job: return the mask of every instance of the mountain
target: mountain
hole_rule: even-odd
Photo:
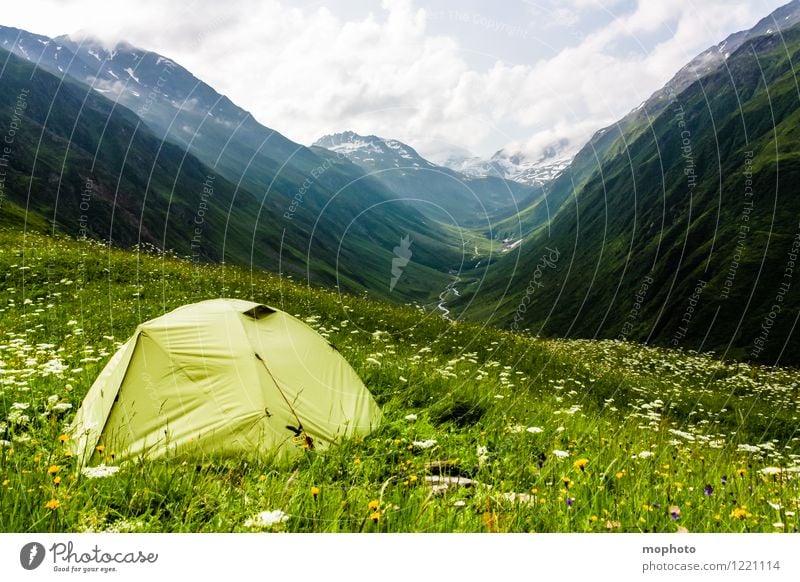
[[[57,77],[91,87],[93,96],[109,98],[113,111],[124,108],[140,119],[159,140],[179,147],[236,187],[231,203],[219,210],[229,212],[246,207],[250,221],[224,221],[220,227],[235,232],[233,238],[247,241],[244,260],[249,264],[275,271],[291,271],[314,282],[354,291],[367,290],[399,301],[426,300],[439,294],[451,279],[448,272],[459,265],[462,255],[462,241],[419,211],[420,205],[404,201],[349,160],[307,149],[259,123],[252,116],[169,58],[119,42],[112,50],[89,38],[50,38],[7,27],[0,27],[0,45]],[[414,258],[399,284],[390,288],[393,250],[405,236],[414,240]],[[228,246],[233,239],[223,231],[223,240]],[[112,141],[109,133],[103,147]]]
[[[462,289],[463,305],[472,300],[472,316],[499,314],[498,323],[549,335],[630,339],[692,349],[715,351],[725,356],[770,363],[800,363],[800,344],[794,329],[800,315],[800,283],[794,266],[800,245],[800,203],[795,186],[800,178],[800,96],[793,65],[800,57],[800,25],[783,25],[797,19],[798,2],[794,2],[722,46],[732,48],[720,67],[704,69],[703,76],[685,86],[683,72],[609,132],[599,132],[592,141],[604,145],[591,160],[583,150],[548,192],[564,195],[561,209],[549,223],[526,238],[516,251],[494,263],[482,288]]]
[[[680,69],[667,84],[617,122],[596,132],[572,159],[566,167],[557,164],[550,180],[543,182],[544,196],[520,211],[518,215],[497,225],[497,230],[512,238],[529,236],[536,231],[545,227],[567,200],[576,195],[589,179],[596,176],[605,160],[618,155],[624,155],[626,138],[649,130],[650,122],[667,108],[672,101],[672,95],[678,94],[706,75],[724,70],[728,57],[747,41],[765,34],[778,33],[800,22],[800,2],[793,0],[761,20],[751,29],[734,33],[721,42],[708,48]]]
[[[464,151],[453,151],[441,158],[440,165],[470,177],[478,177],[493,176],[531,186],[540,187],[555,179],[569,164],[571,157],[560,155],[555,149],[537,160],[533,160],[523,153],[519,151],[512,153],[505,149],[501,149],[488,159],[481,158]]]
[[[540,190],[496,176],[468,176],[435,164],[423,158],[410,146],[394,139],[386,139],[372,135],[363,136],[351,131],[323,136],[312,147],[326,149],[348,159],[403,198],[421,201],[420,210],[432,218],[448,224],[482,228],[490,231],[492,223],[498,218],[513,216],[520,207],[532,203],[540,194]]]
[[[246,228],[259,208],[255,200],[249,198],[234,206],[235,186],[175,145],[161,142],[134,114],[71,80],[65,81],[0,48],[0,107],[1,131],[12,138],[0,163],[3,168],[3,205],[0,221],[5,226],[18,226],[106,240],[125,247],[141,244],[170,249],[198,260],[248,262],[250,239],[239,232],[226,232],[225,225],[230,219]]]
[[[580,185],[548,226],[526,239],[517,251],[495,263],[479,296],[484,315],[497,308],[504,325],[550,335],[631,339],[693,349],[717,351],[724,356],[767,362],[800,363],[800,343],[794,329],[800,315],[800,282],[794,267],[800,244],[800,203],[795,186],[800,178],[800,141],[796,130],[800,120],[800,97],[794,65],[800,58],[800,25],[760,36],[749,35],[725,61],[725,68],[715,69],[677,93],[666,92],[670,101],[659,100],[651,113],[647,131],[632,124],[610,146],[596,173]],[[463,302],[470,301],[470,289],[463,290]]]

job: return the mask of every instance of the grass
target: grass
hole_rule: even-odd
[[[800,374],[796,370],[723,363],[706,355],[619,342],[544,340],[469,323],[450,322],[414,306],[393,306],[318,289],[276,276],[223,265],[206,265],[141,249],[134,253],[110,249],[100,244],[2,229],[0,239],[0,531],[149,531],[183,532],[278,531],[451,532],[540,531],[553,532],[796,531],[800,496],[797,405]],[[258,457],[234,459],[172,459],[124,464],[112,475],[93,478],[78,470],[60,439],[91,383],[112,353],[139,323],[185,303],[220,296],[254,299],[292,312],[331,340],[356,369],[384,410],[385,423],[373,434],[286,460]],[[111,451],[104,451],[107,465],[116,467]]]

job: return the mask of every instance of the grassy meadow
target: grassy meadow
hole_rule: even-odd
[[[612,341],[540,340],[472,323],[452,322],[416,306],[394,306],[321,290],[277,276],[228,266],[199,264],[143,248],[136,252],[114,250],[97,243],[2,229],[0,239],[0,531],[217,532],[245,531],[302,532],[797,532],[800,507],[799,371],[720,362],[711,356]],[[140,322],[189,302],[220,296],[257,300],[295,314],[333,342],[358,372],[384,411],[385,423],[369,437],[349,440],[324,451],[308,451],[288,461],[254,457],[247,459],[181,459],[115,464],[113,451],[104,451],[106,467],[81,472],[67,453],[67,426],[102,366]]]

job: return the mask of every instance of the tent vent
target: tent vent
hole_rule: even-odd
[[[275,312],[276,311],[264,305],[258,305],[243,312],[243,314],[257,320],[265,317]]]

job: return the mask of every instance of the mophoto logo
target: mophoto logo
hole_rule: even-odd
[[[37,542],[30,542],[23,546],[20,552],[20,562],[22,567],[27,570],[33,570],[40,566],[45,558],[46,552],[44,546]]]

